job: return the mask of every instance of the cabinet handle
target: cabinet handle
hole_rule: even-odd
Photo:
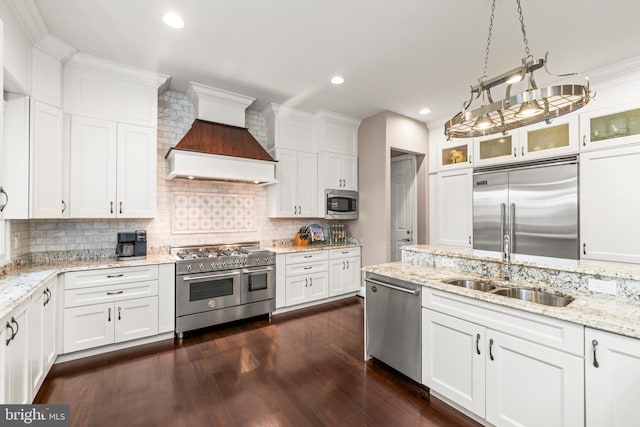
[[[49,302],[51,298],[51,296],[50,292],[48,288],[46,288],[43,293],[46,297],[45,302],[44,300],[43,306],[46,306]]]
[[[115,202],[111,201],[110,204],[110,213],[112,214],[114,213],[113,208],[113,203]]]
[[[11,330],[11,334],[9,338],[6,339],[6,345],[8,346],[15,336],[15,332],[13,329],[13,328],[9,322],[8,320],[5,327]]]
[[[304,270],[309,270],[313,268],[312,266],[307,266],[309,267],[304,267]]]
[[[593,341],[592,339],[593,357],[593,365],[595,368],[599,368],[599,363],[597,360],[596,353],[597,351],[598,341],[594,339]]]
[[[472,243],[471,235],[468,236],[468,242],[470,246]]]
[[[481,337],[480,334],[477,334],[476,337],[476,350],[478,355],[482,354],[481,353],[479,346],[479,342]]]
[[[308,278],[305,278],[305,287],[309,286],[308,285]]]
[[[121,320],[121,307],[118,307],[118,320]]]
[[[13,318],[12,316],[11,321],[16,326],[15,333],[12,338],[13,340],[13,337],[17,336],[17,335],[19,331],[19,325],[17,321],[16,321],[14,317]]]
[[[61,214],[62,212],[63,214],[66,210],[67,206],[64,200],[61,200],[62,206]]]
[[[119,203],[119,213],[122,214],[123,212],[123,203],[121,200]]]
[[[312,278],[309,278],[309,285],[311,288],[312,284]]]
[[[583,137],[583,146],[586,146],[586,134],[584,134]]]
[[[124,291],[122,290],[114,292],[108,292],[105,294],[110,295],[116,295],[123,294]]]
[[[342,270],[345,270],[345,261],[342,261]]]
[[[1,185],[0,187],[0,194],[4,195],[5,201],[5,203],[1,205],[0,206],[0,212],[2,212],[4,210],[8,203],[9,197],[8,199],[8,195],[5,191]]]
[[[312,255],[305,255],[304,258],[312,258]]]
[[[118,274],[112,275],[107,275],[107,278],[115,278],[122,277],[125,275],[122,273]]]
[[[489,344],[489,352],[490,360],[494,361],[494,357],[492,353],[492,347],[494,342],[493,339],[490,339]]]
[[[525,146],[521,147],[521,154],[524,158],[525,153],[524,151],[524,147]]]
[[[513,152],[514,157],[517,157],[517,148],[514,147]]]
[[[350,265],[348,260],[346,261],[347,269],[351,268],[350,267]]]
[[[586,255],[587,254],[586,249],[586,243],[583,243],[583,255]]]
[[[111,310],[113,309],[109,308],[108,309],[108,322],[112,321],[111,320]]]
[[[469,155],[468,158],[468,163],[471,164],[472,162],[472,155]]]

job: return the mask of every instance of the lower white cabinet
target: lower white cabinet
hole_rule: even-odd
[[[586,427],[624,427],[637,425],[640,418],[640,406],[637,399],[640,394],[640,340],[588,328],[585,328],[585,351]]]
[[[353,248],[337,249],[329,250],[329,296],[335,296],[351,292],[355,292],[360,290],[361,283],[360,272],[361,265],[360,250],[359,246]]]
[[[46,282],[32,297],[29,309],[29,362],[31,397],[35,397],[46,376],[53,364],[57,355],[56,332],[57,327],[56,322],[57,314],[56,310],[57,302],[57,277],[53,277]]]
[[[422,330],[422,361],[423,383],[436,393],[496,426],[584,426],[584,360],[582,356],[583,328],[577,325],[505,308],[426,288],[423,293]]]
[[[13,312],[2,321],[2,331],[0,335],[0,381],[0,403],[27,404],[31,402],[31,390],[29,378],[28,337],[27,331],[28,327],[28,308],[31,301],[27,300],[13,310]]]
[[[286,305],[289,306],[305,303],[328,297],[328,272],[321,272],[311,273],[288,277],[286,283],[286,290],[287,294],[286,301]]]

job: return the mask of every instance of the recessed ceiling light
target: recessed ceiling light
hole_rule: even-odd
[[[331,78],[331,83],[335,85],[339,85],[344,83],[344,78],[338,75]]]
[[[431,113],[431,110],[428,108],[422,108],[419,112],[419,114],[424,115]]]
[[[175,14],[171,13],[168,13],[163,16],[163,21],[169,26],[176,29],[181,29],[185,26],[184,22],[181,17]]]

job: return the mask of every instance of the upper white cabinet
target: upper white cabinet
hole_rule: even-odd
[[[35,45],[32,49],[31,62],[31,73],[32,89],[31,94],[32,98],[54,107],[62,108],[62,91],[63,69],[62,62],[56,57],[46,52]]]
[[[478,166],[540,159],[575,153],[579,151],[578,136],[578,115],[572,115],[555,119],[549,124],[543,122],[508,132],[506,135],[497,134],[474,139],[474,165]]]
[[[611,147],[640,142],[640,107],[636,101],[632,103],[627,103],[596,109],[580,114],[580,150],[588,150]]]
[[[330,152],[323,152],[319,154],[318,163],[318,189],[321,197],[324,197],[324,189],[336,189],[357,191],[357,156],[353,155],[347,155]]]
[[[263,111],[267,124],[268,147],[270,150],[283,148],[288,149],[316,153],[314,119],[313,114],[274,104],[269,104]]]
[[[150,218],[156,215],[156,143],[157,133],[155,128],[122,124],[110,121],[76,116],[71,119],[71,152],[70,216],[74,218]]]
[[[27,219],[29,215],[29,117],[30,101],[28,96],[14,94],[6,92],[4,96],[4,128],[3,143],[0,143],[0,171],[3,170],[3,177],[0,173],[0,185],[9,199],[4,209],[0,214],[6,219]],[[4,195],[0,193],[0,206],[7,202]]]
[[[278,148],[275,152],[275,157],[278,162],[276,169],[276,178],[279,183],[269,186],[268,194],[270,207],[269,217],[317,217],[317,154]]]
[[[436,179],[436,240],[434,244],[472,247],[472,169],[465,169],[440,172],[436,175],[431,175],[430,179]]]
[[[350,117],[335,113],[321,110],[315,116],[317,129],[316,132],[318,152],[325,152],[325,151],[355,156],[357,155],[358,147],[357,136],[360,120],[354,119]]]
[[[623,427],[636,425],[640,416],[640,407],[636,398],[640,392],[640,340],[591,329],[585,328],[585,390],[586,427]]]
[[[635,145],[626,147],[582,153],[580,161],[580,202],[581,258],[625,262],[640,263],[640,230],[637,225],[637,214],[640,210],[640,198],[638,194],[637,184],[640,180],[640,146]]]
[[[469,168],[473,166],[473,143],[471,139],[462,140],[461,138],[457,140],[442,142],[439,146],[436,154],[437,156],[437,170],[440,171]]]

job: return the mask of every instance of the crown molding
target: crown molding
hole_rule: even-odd
[[[637,78],[640,77],[640,56],[637,56],[629,58],[601,67],[597,68],[585,73],[588,77],[591,83],[600,84],[605,84],[614,80],[623,79],[629,77]]]
[[[36,5],[34,0],[5,0],[14,13],[26,32],[32,43],[36,43],[38,42],[49,33],[45,23]]]
[[[77,50],[59,39],[47,33],[41,40],[33,45],[46,52],[60,60],[63,64],[70,60],[77,52]]]
[[[249,107],[255,100],[255,98],[248,96],[225,90],[216,88],[191,81],[187,85],[185,92],[190,101],[194,104],[196,100],[204,99],[219,103],[230,105],[234,107],[245,109]]]

